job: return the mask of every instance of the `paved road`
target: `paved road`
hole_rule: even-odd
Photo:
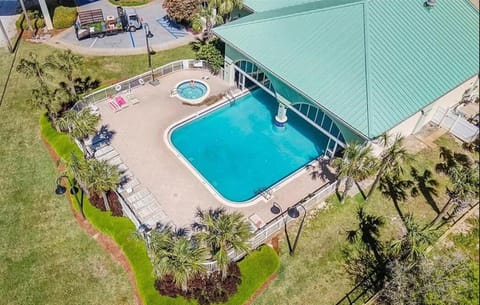
[[[18,18],[20,9],[19,2],[16,0],[0,0],[0,19],[6,31],[11,40],[16,34],[15,22]],[[2,33],[0,33],[0,47],[6,46],[6,42],[4,38]]]

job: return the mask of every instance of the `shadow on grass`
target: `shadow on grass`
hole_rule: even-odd
[[[437,197],[438,195],[436,188],[439,184],[436,180],[432,178],[432,173],[429,169],[424,170],[423,174],[419,174],[418,170],[412,166],[410,173],[414,181],[414,185],[411,191],[412,196],[418,196],[420,193],[424,197],[426,201],[432,208],[437,214],[441,212],[440,211],[433,197]]]

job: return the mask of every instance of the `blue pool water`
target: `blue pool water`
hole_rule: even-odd
[[[291,111],[288,112],[289,119],[284,130],[278,130],[273,123],[278,103],[274,99],[262,90],[257,90],[241,98],[233,104],[227,105],[178,127],[173,130],[170,136],[171,141],[176,148],[209,183],[220,194],[229,201],[242,202],[247,201],[258,195],[261,190],[269,188],[324,153],[327,141],[326,137]]]
[[[199,82],[195,81],[194,81],[192,85],[191,81],[186,81],[177,86],[177,90],[178,94],[184,98],[189,99],[193,99],[191,100],[197,99],[205,95],[207,91],[207,87],[203,84]]]

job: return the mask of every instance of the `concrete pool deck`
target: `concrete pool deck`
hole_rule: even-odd
[[[284,210],[327,182],[326,179],[319,178],[315,180],[311,178],[312,169],[303,169],[292,179],[287,179],[278,187],[272,189],[271,198],[267,199],[260,196],[259,203],[244,208],[240,203],[238,207],[226,206],[215,196],[208,189],[176,155],[165,140],[165,135],[171,126],[200,111],[205,110],[207,106],[192,106],[183,104],[179,99],[170,96],[170,92],[179,81],[193,79],[201,79],[207,75],[210,79],[206,80],[210,87],[210,95],[218,94],[228,90],[228,84],[205,70],[187,70],[173,73],[160,78],[160,85],[154,87],[146,84],[131,91],[140,102],[117,112],[111,110],[106,100],[97,104],[102,117],[102,125],[106,125],[114,133],[111,143],[124,163],[144,188],[148,189],[155,198],[159,207],[167,216],[169,220],[178,226],[185,226],[192,223],[195,210],[198,207],[205,209],[224,206],[227,210],[242,212],[247,218],[254,219],[253,222],[266,223],[275,217],[270,211],[273,201],[278,202]],[[333,175],[327,174],[328,178],[333,179]]]

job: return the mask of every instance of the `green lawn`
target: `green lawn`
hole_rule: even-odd
[[[3,103],[0,107],[0,139],[2,144],[0,148],[0,240],[0,304],[134,304],[133,290],[125,273],[95,241],[84,233],[76,223],[65,198],[56,196],[54,192],[56,175],[55,166],[41,141],[38,120],[41,112],[32,109],[26,101],[34,84],[23,76],[13,72]],[[111,82],[116,79],[126,78],[146,70],[147,57],[139,55],[126,58],[120,57],[103,57],[87,58],[84,74],[104,82]],[[183,58],[191,58],[195,56],[188,45],[172,50],[157,53],[153,58],[155,65],[159,65]],[[42,57],[48,55],[54,50],[50,47],[22,42],[15,62],[32,51]],[[4,72],[14,58],[4,49],[0,49],[0,70]],[[0,74],[0,82],[2,90],[6,73]]]
[[[278,278],[272,284],[254,303],[255,305],[286,304],[288,299],[288,305],[317,304],[334,304],[340,299],[352,288],[353,284],[345,272],[342,250],[347,245],[346,236],[346,230],[356,229],[356,223],[355,213],[357,208],[364,200],[358,195],[341,205],[334,198],[332,205],[326,210],[317,211],[314,215],[310,215],[301,235],[296,252],[295,257],[289,257],[285,241],[282,246],[282,253],[280,257],[281,265]],[[402,228],[400,219],[391,201],[377,192],[365,205],[367,212],[385,216],[386,224],[381,235],[386,239],[399,236]],[[412,212],[418,221],[426,224],[437,215],[421,195],[401,204],[401,208],[404,213]],[[426,168],[432,169],[439,160],[439,152],[438,147],[434,149],[428,149],[415,156],[411,164],[421,172]],[[434,199],[440,210],[447,199],[444,191],[447,178],[434,174],[439,183],[438,192],[439,197]],[[453,137],[446,135],[437,140],[437,144],[453,148],[457,151],[465,153]],[[297,229],[293,227],[290,230],[293,239]]]
[[[133,289],[124,272],[101,248],[95,241],[84,233],[75,222],[65,198],[54,195],[56,174],[55,167],[40,138],[40,131],[63,160],[69,159],[71,151],[80,152],[67,135],[57,133],[47,120],[25,102],[34,83],[15,73],[8,88],[6,103],[0,109],[0,117],[3,123],[0,138],[4,144],[0,150],[0,165],[3,170],[0,176],[0,199],[2,210],[0,217],[0,231],[4,237],[0,251],[1,263],[0,299],[7,304],[133,304]],[[178,304],[196,304],[181,298],[171,298],[160,296],[153,286],[154,279],[151,266],[143,242],[130,236],[136,227],[127,219],[111,216],[92,207],[87,199],[84,209],[87,218],[99,230],[110,235],[123,250],[134,269],[141,297],[149,305]],[[239,265],[244,278],[237,293],[226,305],[242,305],[278,267],[278,257],[270,247],[264,247],[242,260]],[[88,75],[104,84],[127,78],[144,71],[146,58],[142,56],[123,57],[86,57],[82,75]],[[195,57],[188,45],[176,49],[157,53],[153,59],[156,66],[180,59]],[[49,47],[23,43],[16,60],[32,51],[42,57],[54,51]]]

